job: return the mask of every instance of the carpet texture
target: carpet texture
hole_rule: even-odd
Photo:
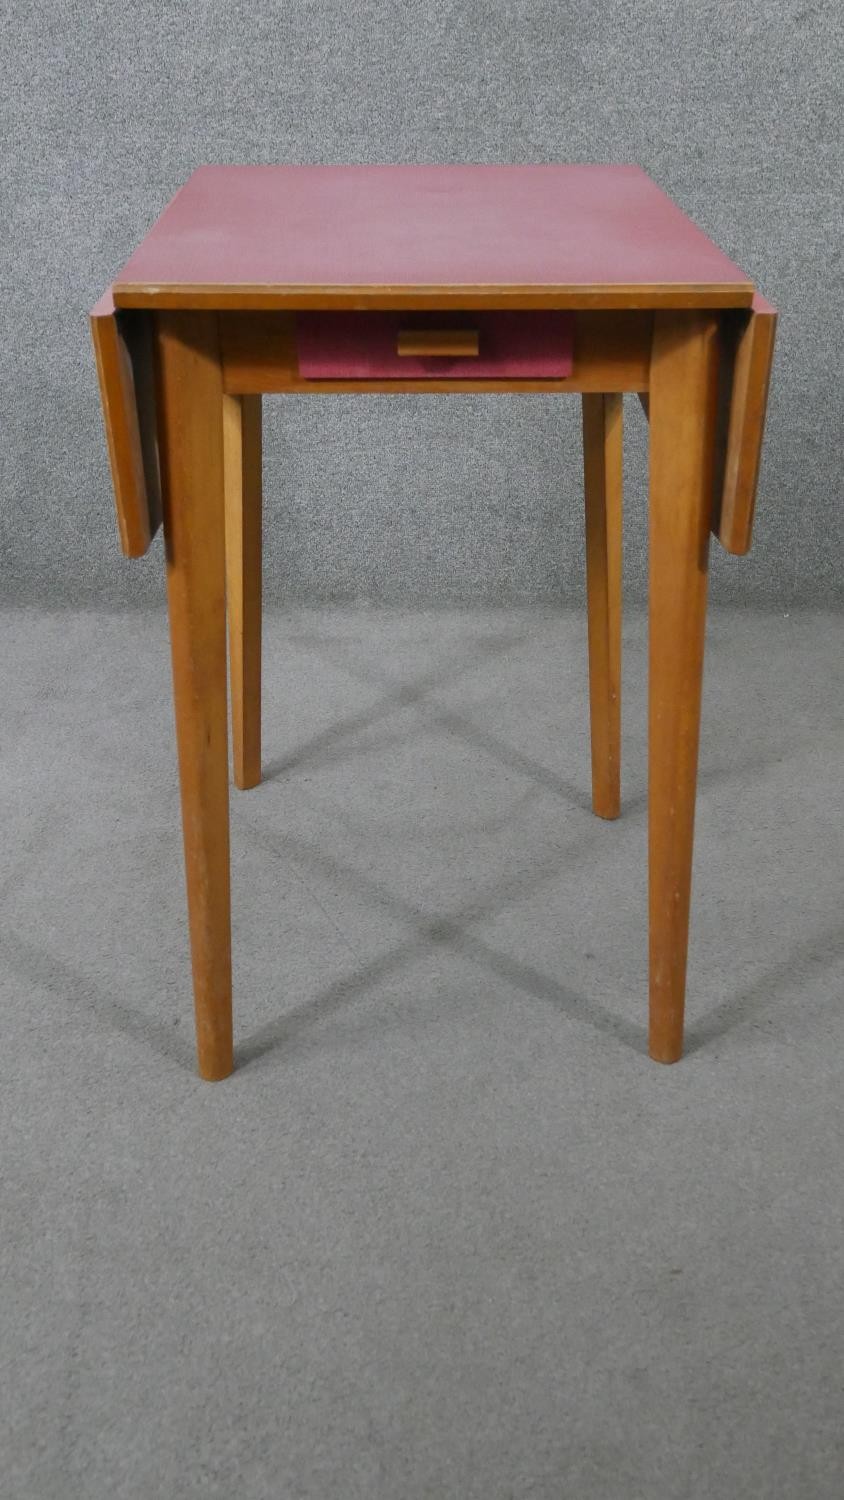
[[[167,645],[161,614],[25,611],[1,616],[0,915],[2,1174],[2,1494],[13,1500],[140,1500],[173,1496],[301,1500],[838,1500],[843,1490],[842,1134],[844,801],[840,616],[713,613],[709,637],[689,980],[688,1057],[665,1069],[645,1057],[646,897],[645,630],[635,614],[625,624],[624,814],[610,826],[589,813],[584,621],[578,614],[520,611],[473,613],[286,612],[266,620],[265,783],[232,799],[237,1072],[222,1085],[195,1078]]]
[[[128,571],[114,569],[112,504],[86,313],[192,169],[203,162],[639,162],[781,309],[754,554],[745,562],[714,559],[713,597],[776,606],[842,601],[841,386],[844,15],[840,0],[601,0],[283,0],[206,0],[195,6],[151,0],[44,3],[18,0],[0,32],[1,120],[5,145],[0,191],[4,334],[0,342],[0,597],[29,601],[123,602],[158,599],[160,569],[155,560]],[[578,602],[583,592],[579,403],[574,399],[396,398],[267,401],[267,525],[280,544],[267,552],[267,594],[277,602],[366,601]],[[630,597],[645,598],[645,425],[636,411],[627,453],[631,520],[625,564]]]

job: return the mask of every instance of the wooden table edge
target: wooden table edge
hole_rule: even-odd
[[[720,309],[751,307],[755,289],[752,282],[704,283],[518,285],[514,284],[348,285],[292,285],[156,283],[115,282],[112,291],[117,307],[152,310],[172,309],[217,311],[236,310],[272,311],[302,308],[348,310],[380,310],[434,307],[457,303],[464,308],[542,308],[607,310]]]

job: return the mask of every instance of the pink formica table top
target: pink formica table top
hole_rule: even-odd
[[[403,295],[438,294],[444,302],[489,296],[502,304],[596,307],[747,306],[753,295],[753,284],[639,167],[602,165],[284,166],[208,166],[198,169],[178,192],[115,279],[113,291],[117,306],[270,308],[288,306],[387,307]]]

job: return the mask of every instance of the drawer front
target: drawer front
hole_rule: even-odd
[[[571,374],[573,351],[573,314],[563,311],[493,311],[476,313],[310,312],[296,314],[296,343],[300,378],[316,380],[407,379],[563,378]]]

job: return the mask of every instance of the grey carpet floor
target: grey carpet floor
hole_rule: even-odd
[[[12,1500],[151,1500],[211,1495],[231,1500],[670,1500],[840,1497],[844,1489],[842,1078],[844,1071],[842,618],[713,613],[709,637],[689,982],[688,1057],[672,1069],[645,1057],[646,956],[645,627],[637,616],[625,624],[624,810],[614,826],[589,814],[584,620],[575,614],[296,612],[266,621],[265,783],[232,799],[237,1073],[216,1087],[195,1078],[166,633],[161,615],[7,612],[0,620],[2,1124],[2,1495]]]

